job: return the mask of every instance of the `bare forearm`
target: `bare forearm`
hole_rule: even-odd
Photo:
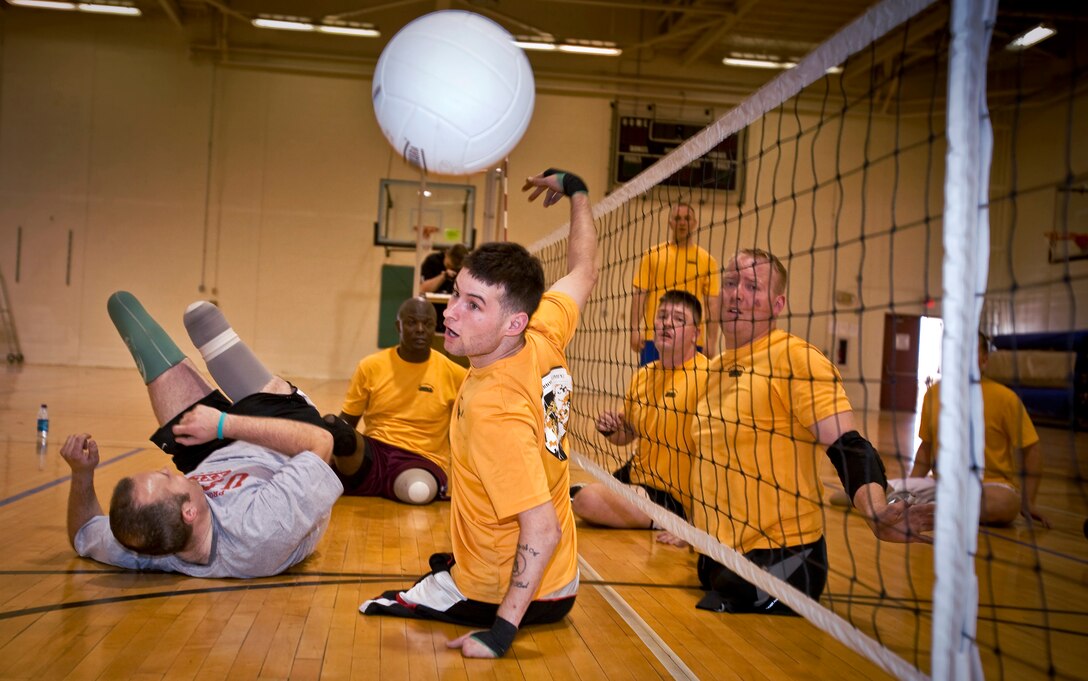
[[[71,478],[67,515],[67,528],[70,543],[74,549],[76,533],[88,522],[95,517],[104,514],[94,487],[94,480],[93,471],[73,471]]]
[[[498,616],[517,626],[521,621],[542,582],[544,574],[561,536],[561,532],[551,502],[546,503],[519,515],[519,533],[517,550],[511,575],[510,584],[497,612]]]
[[[265,447],[289,456],[293,456],[305,451],[313,452],[327,462],[331,459],[332,447],[332,436],[327,430],[311,424],[283,419],[235,415],[231,414],[226,418],[223,428],[223,438],[242,440]]]
[[[446,278],[445,272],[442,272],[431,278],[423,280],[420,285],[420,291],[425,293],[428,292],[435,292],[444,282]]]
[[[579,192],[570,197],[570,232],[568,240],[568,272],[579,272],[588,277],[596,278],[596,267],[597,235],[592,216],[589,199],[587,193]]]
[[[909,477],[919,478],[927,476],[932,468],[932,447],[928,442],[921,442],[917,451],[915,461]]]
[[[1022,451],[1024,477],[1023,492],[1022,496],[1026,506],[1030,507],[1034,505],[1042,477],[1042,458],[1038,443],[1025,447]]]

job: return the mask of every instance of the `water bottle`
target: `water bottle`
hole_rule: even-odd
[[[47,446],[49,426],[49,420],[47,406],[46,404],[41,404],[37,418],[37,441],[39,454],[44,454]]]

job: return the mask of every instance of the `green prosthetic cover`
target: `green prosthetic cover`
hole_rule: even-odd
[[[148,384],[167,370],[183,361],[186,357],[161,327],[149,315],[140,303],[130,292],[119,291],[110,296],[107,306],[110,317],[132,355],[145,383]]]

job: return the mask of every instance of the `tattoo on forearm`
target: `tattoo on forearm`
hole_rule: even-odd
[[[516,579],[525,573],[528,567],[529,556],[536,557],[541,553],[526,544],[519,544],[517,552],[515,556],[512,571],[511,585],[515,587],[524,589],[529,588],[530,583]]]

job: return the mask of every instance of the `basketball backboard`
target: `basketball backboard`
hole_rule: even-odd
[[[415,248],[420,224],[424,231],[423,237],[429,237],[434,248],[442,248],[461,243],[470,249],[474,247],[475,235],[473,224],[475,212],[475,188],[471,185],[461,185],[427,182],[424,187],[417,181],[382,179],[380,183],[379,210],[378,220],[375,224],[375,245],[405,248]]]

